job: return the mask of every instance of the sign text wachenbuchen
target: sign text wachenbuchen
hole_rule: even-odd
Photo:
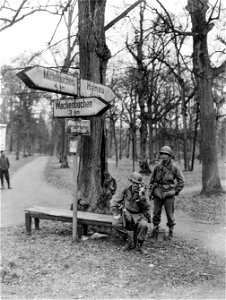
[[[56,93],[74,96],[78,94],[77,82],[77,78],[68,74],[60,72],[39,66],[30,67],[18,73],[17,76],[30,88],[42,90]]]
[[[106,111],[107,111],[110,106],[107,102],[99,98],[95,97],[89,97],[87,98],[80,98],[70,99],[62,100],[64,99],[55,100],[53,106],[53,113],[54,117],[77,117],[94,116],[98,116],[102,114]]]
[[[80,96],[85,97],[99,97],[103,99],[108,102],[112,101],[115,97],[115,95],[113,91],[108,87],[104,85],[95,83],[88,80],[82,79],[80,81]]]

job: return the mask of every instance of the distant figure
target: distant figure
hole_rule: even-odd
[[[1,151],[0,164],[0,171],[1,185],[1,189],[4,189],[4,175],[8,186],[8,189],[11,189],[10,182],[9,172],[8,170],[10,166],[9,160],[8,157],[5,156],[4,151]]]
[[[161,219],[162,207],[164,206],[166,212],[167,220],[167,225],[169,228],[169,234],[168,238],[171,239],[173,236],[173,230],[175,225],[174,212],[174,207],[175,195],[178,195],[184,186],[184,177],[180,168],[173,160],[174,156],[172,150],[169,146],[163,146],[160,151],[161,162],[157,164],[154,168],[150,181],[150,201],[153,197],[154,202],[153,223],[154,226],[152,236],[156,236],[158,232],[159,226]]]

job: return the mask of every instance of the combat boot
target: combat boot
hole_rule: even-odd
[[[143,248],[143,242],[145,241],[138,240],[137,245],[137,251],[141,253],[142,254],[147,255],[148,253],[148,251]]]
[[[129,233],[128,235],[127,242],[125,246],[123,247],[122,248],[123,251],[128,251],[135,248],[134,240],[133,239],[133,235],[132,237]]]
[[[153,230],[151,234],[151,238],[153,238],[157,239],[158,235],[159,228],[158,225],[154,225],[154,226]]]
[[[169,230],[168,238],[170,241],[173,237],[173,230]]]

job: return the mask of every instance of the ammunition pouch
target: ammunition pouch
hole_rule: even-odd
[[[167,184],[163,185],[159,185],[155,187],[153,192],[154,196],[160,199],[163,199],[175,196],[176,193],[174,184],[170,184],[166,185]]]
[[[161,187],[157,186],[155,188],[154,186],[153,194],[155,197],[161,199],[162,198],[162,194]]]

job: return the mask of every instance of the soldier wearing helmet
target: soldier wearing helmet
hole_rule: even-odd
[[[184,178],[182,172],[180,168],[173,160],[174,155],[172,150],[169,146],[165,146],[160,149],[161,162],[156,165],[151,176],[149,189],[150,189],[150,198],[154,200],[153,224],[154,226],[152,235],[155,236],[158,231],[159,225],[161,221],[161,216],[162,208],[164,205],[165,209],[167,218],[167,225],[169,228],[169,238],[173,238],[173,230],[175,225],[174,212],[174,207],[175,195],[178,195],[184,186]]]
[[[143,179],[141,174],[137,172],[133,172],[128,179],[130,183],[129,187],[124,188],[122,192],[111,200],[111,205],[110,210],[114,217],[112,225],[121,236],[127,239],[127,243],[123,249],[124,250],[130,250],[135,248],[143,254],[147,254],[147,251],[143,249],[143,244],[147,237],[148,227],[148,222],[150,222],[150,207],[145,196],[146,188],[143,183]]]

